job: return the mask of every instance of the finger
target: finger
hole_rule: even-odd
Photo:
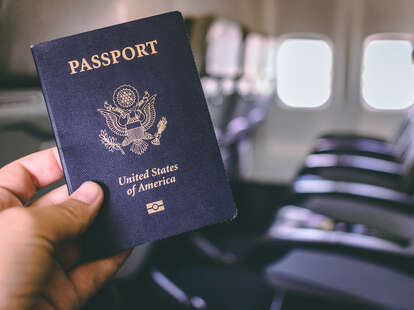
[[[0,211],[2,211],[6,209],[11,207],[22,206],[22,204],[20,200],[14,195],[7,190],[3,188],[0,187]]]
[[[55,256],[62,266],[63,270],[68,270],[78,263],[81,257],[81,252],[80,247],[77,240],[68,240],[57,247]],[[42,196],[31,204],[30,207],[40,206],[45,205],[57,205],[62,203],[68,199],[69,195],[68,190],[66,184],[59,187]]]
[[[41,237],[50,242],[56,247],[60,242],[77,238],[88,228],[97,214],[100,206],[103,200],[103,192],[99,185],[93,182],[84,182],[82,186],[71,195],[67,200],[60,204],[56,205],[41,205],[25,209],[31,215],[36,226],[36,233]]]
[[[53,190],[42,196],[33,202],[30,206],[32,207],[44,205],[55,205],[63,203],[63,202],[69,198],[69,195],[67,185],[63,185]]]
[[[113,277],[131,253],[132,249],[131,249],[116,255],[90,262],[77,267],[72,271],[70,272],[69,276],[74,286],[79,298],[81,306],[84,305],[96,292],[100,290],[109,279]]]
[[[56,308],[48,301],[42,297],[41,298],[38,302],[37,300],[37,304],[33,306],[33,310],[56,310]]]
[[[46,150],[34,153],[19,159],[7,165],[0,169],[0,187],[19,198],[23,204],[31,198],[35,194],[38,189],[49,185],[63,177],[63,173],[56,147]]]
[[[55,262],[51,270],[50,274],[48,278],[47,284],[44,290],[43,295],[39,302],[34,309],[45,310],[50,308],[53,309],[80,309],[79,300],[75,288],[70,280],[67,275],[59,264]]]
[[[57,247],[55,255],[57,260],[59,261],[62,267],[65,271],[69,270],[72,268],[81,261],[81,257],[82,253],[80,244],[78,240],[68,240]]]

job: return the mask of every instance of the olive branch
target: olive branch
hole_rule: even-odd
[[[117,141],[117,138],[109,136],[106,130],[101,130],[99,136],[101,142],[110,152],[114,152],[115,150],[120,151],[124,156],[125,154],[125,153],[121,146]]]

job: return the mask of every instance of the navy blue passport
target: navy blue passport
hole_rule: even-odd
[[[32,49],[65,175],[69,191],[73,193],[85,180],[92,180],[101,184],[105,192],[105,201],[100,213],[85,237],[85,245],[88,252],[94,256],[108,255],[146,242],[160,239],[235,218],[236,211],[224,169],[181,14],[177,11],[37,44]]]

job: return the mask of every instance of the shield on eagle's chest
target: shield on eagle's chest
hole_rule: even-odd
[[[143,138],[145,134],[145,130],[142,126],[138,126],[134,128],[127,129],[126,133],[126,137],[123,143],[122,143],[123,145],[127,145],[138,139],[143,139]],[[136,122],[135,125],[137,125]],[[134,124],[129,124],[132,125]],[[128,128],[128,125],[127,126]]]

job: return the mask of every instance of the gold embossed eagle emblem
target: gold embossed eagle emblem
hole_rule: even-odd
[[[156,146],[160,145],[161,136],[167,125],[167,119],[163,115],[157,124],[157,130],[153,135],[149,132],[156,119],[156,114],[155,105],[157,94],[150,95],[147,90],[140,99],[137,89],[130,85],[120,85],[113,93],[113,106],[105,100],[103,109],[96,109],[105,118],[107,127],[115,134],[125,138],[119,143],[116,137],[110,136],[106,130],[101,130],[99,136],[101,142],[110,152],[119,151],[125,155],[124,147],[130,146],[130,151],[141,156],[147,150],[149,146],[148,142]]]

